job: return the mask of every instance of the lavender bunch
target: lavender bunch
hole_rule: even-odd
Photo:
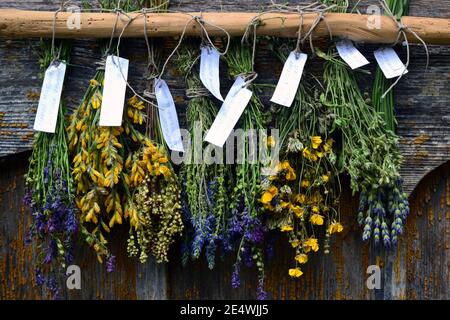
[[[26,194],[23,202],[29,207],[32,219],[30,229],[26,239],[27,244],[34,244],[37,254],[37,261],[35,271],[35,275],[37,283],[48,290],[53,298],[58,298],[59,294],[58,283],[56,279],[59,272],[64,272],[66,265],[73,261],[73,248],[79,228],[78,221],[78,213],[73,194],[73,181],[71,177],[71,170],[69,161],[67,136],[65,128],[65,108],[61,102],[59,109],[58,119],[55,134],[39,132],[35,135],[33,150],[30,160],[28,172],[26,176]],[[47,42],[42,42],[42,54],[40,58],[40,64],[43,71],[48,67],[53,60],[51,48]],[[58,48],[61,59],[67,61],[69,57],[70,47],[67,43],[61,43]]]
[[[267,228],[264,219],[263,215],[254,216],[249,209],[245,205],[245,199],[243,197],[230,217],[229,224],[230,240],[232,244],[233,248],[237,248],[237,258],[233,268],[231,283],[233,288],[238,288],[240,285],[240,272],[242,263],[248,267],[256,266],[258,273],[257,300],[263,300],[267,298],[267,294],[264,289],[265,272],[264,268],[265,248]]]
[[[365,192],[361,193],[358,214],[358,224],[364,228],[362,238],[365,241],[369,240],[372,235],[377,246],[381,241],[386,248],[397,244],[398,236],[402,234],[405,221],[409,213],[409,204],[407,194],[403,192],[401,180],[397,180],[393,186],[388,186],[384,188],[374,189],[369,193]]]
[[[179,69],[186,77],[187,93],[189,100],[186,114],[189,133],[194,141],[187,151],[189,159],[182,167],[181,172],[184,181],[183,190],[184,196],[185,224],[190,229],[183,245],[183,263],[187,262],[190,258],[194,260],[199,258],[204,251],[209,269],[214,269],[217,250],[228,247],[227,236],[227,218],[230,212],[228,203],[230,166],[220,163],[210,163],[204,158],[204,154],[214,151],[218,152],[211,145],[204,143],[196,143],[196,137],[205,135],[211,126],[217,114],[219,109],[203,86],[199,78],[196,64],[199,44],[187,44],[181,48],[178,54],[177,63]]]

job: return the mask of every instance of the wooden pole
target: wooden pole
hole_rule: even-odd
[[[0,9],[0,36],[10,38],[31,38],[36,37],[51,38],[55,20],[56,38],[107,38],[111,36],[112,29],[116,20],[116,13],[71,13],[63,12],[59,13],[54,21],[55,12],[31,11],[4,9]],[[148,35],[152,37],[166,37],[179,36],[187,23],[186,35],[191,36],[200,34],[199,26],[191,17],[201,15],[204,20],[224,29],[232,36],[242,36],[246,28],[253,18],[259,16],[262,23],[257,30],[258,35],[285,37],[296,37],[299,28],[300,16],[295,13],[268,13],[264,14],[243,12],[209,12],[197,13],[147,13]],[[397,39],[398,31],[398,25],[387,16],[374,16],[355,14],[326,13],[326,23],[322,20],[313,33],[314,38],[329,38],[328,26],[333,36],[347,38],[358,42],[377,43],[392,43]],[[403,17],[403,23],[416,33],[428,44],[450,45],[450,19],[429,18],[421,17]],[[135,18],[124,32],[123,37],[142,37],[144,28],[144,16],[138,12],[126,15],[121,14],[117,27],[116,36],[120,33],[130,17]],[[308,30],[317,18],[317,13],[304,14],[304,32]],[[218,36],[223,35],[223,31],[210,25],[206,24],[210,36]],[[419,42],[411,33],[407,32],[410,43]],[[372,19],[380,19],[380,28],[373,28],[376,24]],[[79,20],[80,29],[74,28]],[[72,28],[68,28],[68,23],[72,24]]]

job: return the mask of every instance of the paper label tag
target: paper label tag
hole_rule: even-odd
[[[156,80],[155,83],[155,94],[157,102],[159,109],[159,113],[160,123],[162,130],[164,138],[169,148],[174,151],[180,152],[184,152],[184,150],[178,118],[174,101],[168,86],[164,80]]]
[[[338,52],[340,56],[352,69],[357,69],[370,63],[360,52],[353,44],[353,42],[347,39],[337,42],[336,47]]]
[[[111,55],[107,57],[105,68],[105,75],[100,117],[100,126],[112,126],[117,127],[122,125],[122,121],[126,90],[129,64],[129,60]]]
[[[227,96],[219,112],[206,136],[205,141],[219,147],[223,147],[246,107],[251,99],[253,92],[244,87],[245,81],[243,77],[239,76],[234,83]]]
[[[375,51],[374,54],[378,64],[380,67],[383,73],[387,79],[395,78],[408,73],[408,71],[403,63],[400,59],[397,54],[393,48],[388,47],[386,48],[381,48]]]
[[[34,124],[34,130],[50,133],[54,133],[56,128],[57,120],[64,80],[66,69],[66,64],[62,62],[58,62],[49,66],[45,73],[44,79],[37,111]]]
[[[201,49],[200,74],[200,78],[203,84],[211,93],[215,97],[221,101],[224,101],[220,91],[219,65],[220,61],[220,54],[215,48],[203,46]]]
[[[295,98],[300,82],[307,59],[307,55],[303,53],[298,53],[293,51],[290,54],[284,65],[281,75],[274,93],[270,101],[287,107],[291,106]]]

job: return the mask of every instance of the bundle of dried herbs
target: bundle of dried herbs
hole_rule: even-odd
[[[198,50],[198,46],[185,45],[179,53],[177,61],[178,68],[186,79],[187,95],[189,100],[186,114],[189,136],[191,141],[187,157],[180,173],[184,186],[183,194],[185,197],[183,201],[185,220],[190,224],[190,232],[185,232],[185,240],[183,244],[182,260],[185,264],[189,258],[198,259],[203,249],[210,269],[214,268],[217,253],[218,249],[222,249],[222,254],[230,250],[227,222],[230,214],[229,202],[229,192],[232,180],[231,166],[224,164],[224,150],[202,141],[211,126],[219,110],[218,106],[212,99],[208,91],[204,88],[198,75],[198,69],[196,65]]]
[[[338,203],[340,192],[339,172],[336,166],[336,157],[332,135],[333,113],[320,103],[318,90],[312,87],[305,74],[299,88],[294,103],[290,108],[273,106],[273,111],[277,114],[275,127],[280,129],[280,162],[276,164],[272,173],[264,179],[261,201],[265,210],[269,212],[268,225],[269,229],[279,230],[287,235],[290,245],[295,251],[294,259],[295,267],[289,269],[289,276],[294,277],[299,277],[304,273],[299,267],[308,261],[308,254],[319,251],[319,238],[324,232],[325,236],[324,245],[325,253],[329,252],[329,241],[332,234],[341,232],[343,228],[340,222]],[[275,40],[272,44],[272,49],[282,62],[286,61],[289,52],[288,47]]]
[[[36,132],[33,146],[33,150],[30,160],[28,172],[26,176],[26,187],[27,191],[24,201],[29,206],[32,217],[32,223],[26,241],[35,245],[36,255],[36,264],[35,275],[37,284],[47,290],[53,298],[58,298],[59,294],[58,276],[65,274],[65,269],[73,260],[73,250],[78,230],[78,211],[75,204],[73,180],[71,174],[71,168],[69,159],[68,140],[65,128],[66,123],[64,102],[60,102],[55,133]],[[40,65],[43,73],[55,61],[51,44],[46,41],[41,41],[41,48]],[[60,61],[67,63],[70,57],[70,43],[62,42],[54,48],[59,52]]]

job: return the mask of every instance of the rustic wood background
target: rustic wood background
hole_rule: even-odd
[[[408,192],[411,192],[411,213],[403,236],[395,251],[378,250],[360,242],[360,231],[355,224],[356,201],[347,192],[342,202],[342,209],[346,232],[336,240],[330,255],[317,254],[305,268],[305,275],[299,280],[292,280],[287,276],[286,267],[292,257],[281,240],[274,259],[268,264],[267,287],[272,299],[450,299],[450,258],[450,164],[446,164],[450,154],[450,62],[450,47],[430,46],[430,68],[425,72],[426,55],[421,47],[412,47],[410,72],[395,89],[401,146],[405,160],[402,172]],[[41,84],[35,50],[39,45],[39,40],[22,40],[0,39],[0,299],[33,299],[46,298],[36,287],[33,272],[33,249],[24,245],[23,238],[30,220],[29,214],[22,204],[25,171],[33,136],[32,126]],[[82,270],[82,290],[65,292],[63,296],[69,299],[252,299],[255,295],[255,270],[244,271],[243,288],[235,290],[230,287],[231,260],[218,263],[215,271],[209,271],[203,261],[181,267],[177,248],[173,249],[171,262],[167,265],[155,265],[152,261],[143,266],[121,254],[118,258],[118,270],[109,276],[96,261],[93,253],[80,243],[76,259]],[[76,106],[95,70],[94,64],[100,57],[98,42],[85,39],[75,41],[66,87],[64,94],[71,107]],[[172,9],[187,11],[258,11],[271,1],[172,0]],[[121,53],[132,61],[130,82],[141,90],[146,86],[143,80],[146,58],[143,39],[126,40]],[[450,18],[450,0],[411,0],[411,15]],[[281,69],[279,62],[263,47],[257,54],[257,66],[261,82],[274,83]],[[0,0],[0,8],[18,8],[38,10],[54,10],[59,6],[60,0],[36,0],[24,1]],[[178,76],[177,70],[172,66],[167,76],[181,114],[185,108],[184,85]],[[383,289],[370,291],[366,287],[366,267],[377,263],[382,269]],[[126,229],[115,234],[114,247],[115,252],[125,252]],[[371,51],[376,47],[360,45],[367,57],[371,58]],[[363,13],[366,6],[378,1],[361,1],[359,8]],[[320,61],[315,60],[308,66],[313,70],[320,69]],[[371,81],[368,77],[360,84],[368,90]],[[173,46],[173,40],[168,39],[165,44],[168,53]],[[294,4],[308,1],[289,1]]]

